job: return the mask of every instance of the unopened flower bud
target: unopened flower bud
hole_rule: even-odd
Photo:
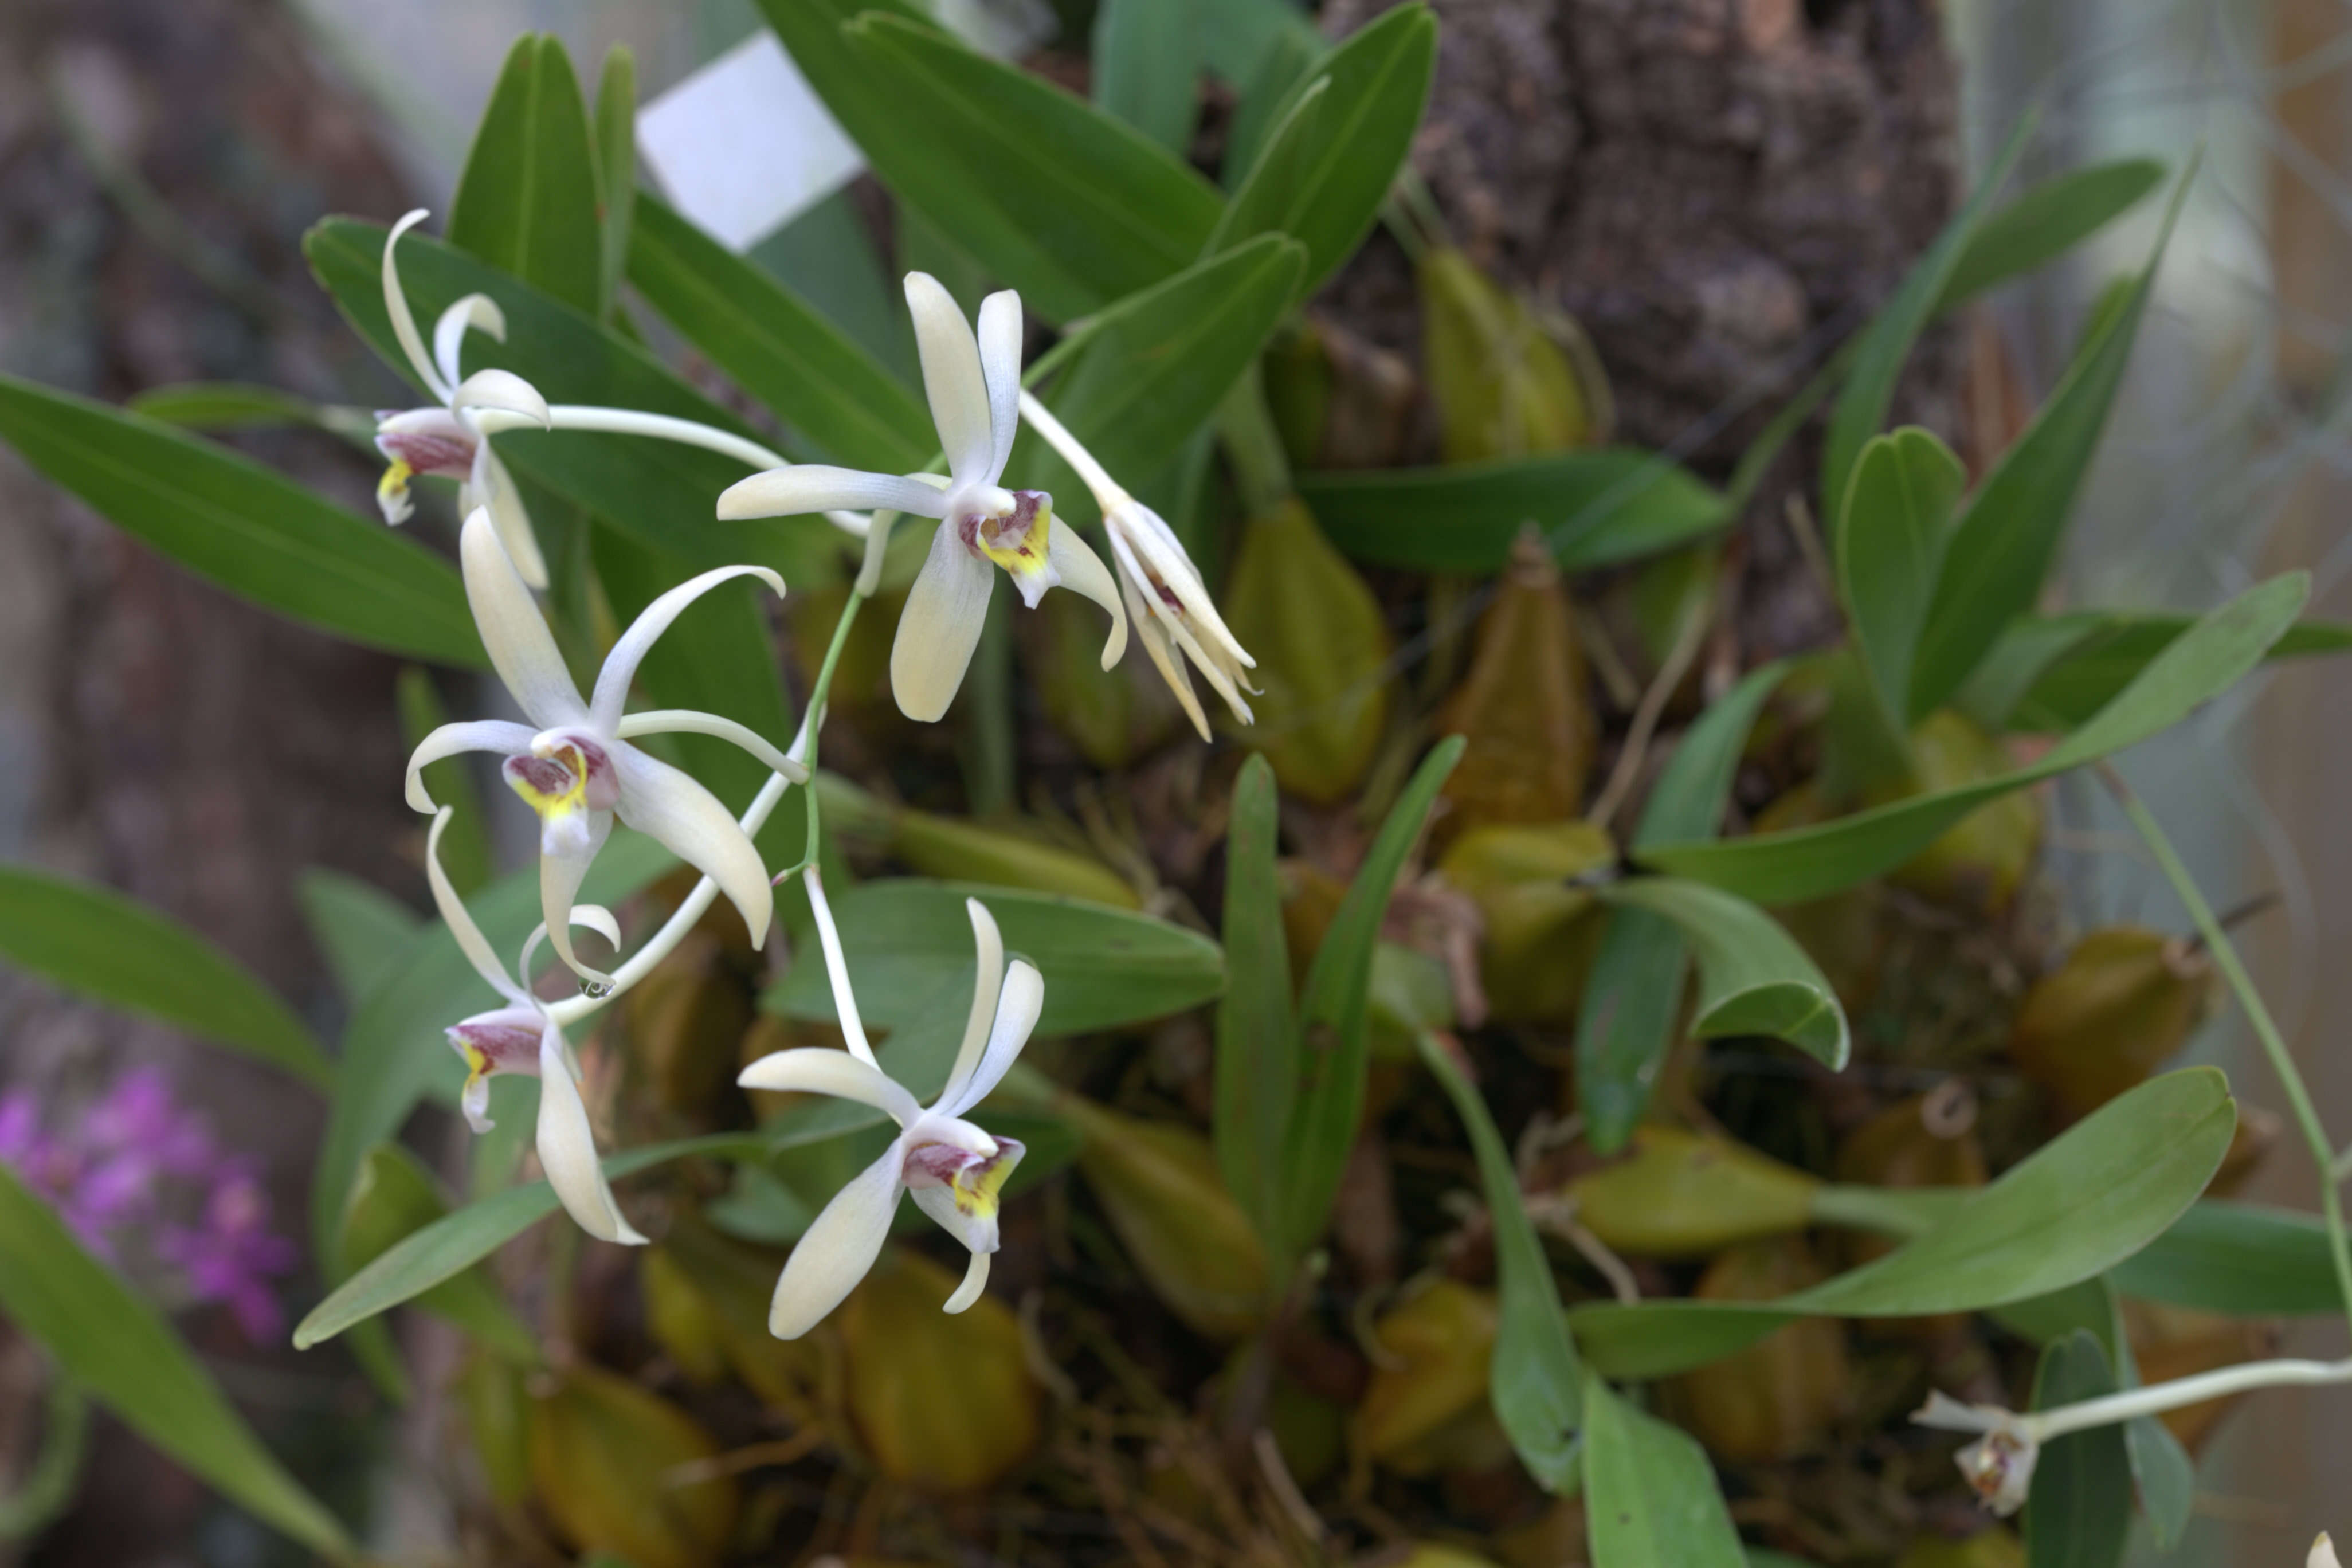
[[[1208,1140],[1189,1126],[1129,1117],[1072,1095],[1056,1100],[1056,1110],[1083,1138],[1078,1168],[1140,1275],[1163,1305],[1195,1331],[1212,1339],[1235,1339],[1259,1324],[1265,1306],[1266,1263],[1259,1239],[1224,1185]]]
[[[1580,1223],[1611,1249],[1628,1256],[1650,1258],[1700,1257],[1732,1244],[1800,1231],[1811,1223],[1812,1199],[1821,1181],[1736,1142],[1654,1123],[1636,1130],[1625,1157],[1571,1180],[1565,1188]]]
[[[2215,984],[2210,956],[2198,945],[2147,928],[2118,926],[2088,932],[2057,968],[2034,984],[2020,1009],[2010,1044],[2011,1055],[2025,1076],[2048,1092],[2065,1121],[2078,1120],[2149,1077],[2181,1049],[2211,1005]]]
[[[839,1310],[847,1405],[860,1440],[877,1469],[894,1480],[943,1493],[976,1492],[990,1487],[1027,1457],[1040,1436],[1040,1390],[1029,1368],[1017,1319],[997,1297],[983,1294],[960,1314],[942,1313],[939,1303],[954,1292],[961,1278],[909,1249],[887,1247],[879,1261]]]
[[[1465,463],[1598,445],[1608,438],[1612,412],[1608,384],[1589,342],[1571,319],[1558,311],[1543,310],[1488,278],[1456,247],[1436,246],[1424,253],[1417,270],[1423,311],[1424,374],[1441,416],[1444,461]]]
[[[583,1552],[610,1552],[643,1568],[701,1568],[719,1556],[732,1531],[739,1502],[737,1486],[730,1477],[707,1478],[695,1472],[719,1452],[716,1441],[684,1411],[625,1379],[584,1363],[554,1376],[552,1391],[533,1400],[530,1414],[530,1469],[539,1501],[563,1537]]]
[[[1386,668],[1394,643],[1380,605],[1364,580],[1327,539],[1304,504],[1294,499],[1246,525],[1227,588],[1225,618],[1234,635],[1255,654],[1263,691],[1255,703],[1257,721],[1244,737],[1268,757],[1286,793],[1322,805],[1349,795],[1368,770],[1387,721],[1390,684]]]
[[[1434,723],[1438,732],[1464,735],[1467,749],[1442,791],[1454,808],[1442,829],[1450,836],[1465,828],[1504,824],[1548,823],[1575,818],[1581,810],[1596,743],[1596,724],[1582,651],[1569,595],[1540,537],[1530,531],[1514,547],[1511,563],[1479,625],[1475,653],[1464,681],[1452,692]]]
[[[1479,827],[1454,838],[1437,866],[1445,882],[1475,900],[1486,925],[1480,949],[1480,975],[1492,1018],[1499,1022],[1572,1021],[1598,934],[1592,895],[1570,879],[1612,863],[1616,848],[1604,828],[1579,820],[1539,825]]]

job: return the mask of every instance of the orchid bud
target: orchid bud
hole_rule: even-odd
[[[519,1506],[529,1493],[531,1479],[526,1373],[506,1358],[478,1351],[467,1358],[457,1376],[457,1388],[472,1451],[480,1464],[488,1496],[503,1509]]]
[[[1427,385],[1441,416],[1443,457],[1447,463],[1465,463],[1598,445],[1607,439],[1612,418],[1609,388],[1597,357],[1580,329],[1561,312],[1533,308],[1521,294],[1498,286],[1455,247],[1436,246],[1425,252],[1417,268],[1423,320],[1423,364]]]
[[[1231,1340],[1248,1332],[1263,1321],[1268,1267],[1258,1237],[1224,1184],[1208,1140],[1189,1126],[1129,1117],[1073,1095],[1056,1100],[1056,1110],[1083,1137],[1077,1166],[1143,1280],[1176,1317],[1206,1339]]]
[[[1843,1328],[1833,1320],[1808,1317],[1789,1324],[1760,1342],[1674,1380],[1674,1405],[1683,1424],[1717,1457],[1737,1463],[1777,1463],[1821,1448],[1849,1404],[1850,1374]],[[1818,1283],[1825,1277],[1801,1237],[1788,1236],[1734,1246],[1717,1255],[1692,1294],[1695,1300],[1769,1301]]]
[[[688,932],[673,952],[622,998],[631,1054],[664,1109],[688,1116],[706,1110],[724,1092],[736,1072],[739,1044],[753,1016],[752,998],[743,972],[730,960],[719,936],[699,927]]]
[[[720,1451],[712,1437],[683,1411],[628,1380],[583,1363],[553,1376],[552,1391],[533,1399],[529,1415],[530,1470],[541,1505],[562,1536],[580,1551],[611,1552],[641,1568],[701,1568],[719,1556],[731,1534],[740,1501],[734,1480],[694,1474]]]
[[[1184,719],[1166,683],[1153,675],[1147,659],[1126,659],[1109,672],[1100,668],[1101,634],[1099,614],[1073,595],[1046,595],[1034,615],[1018,617],[1025,661],[1049,721],[1095,768],[1115,772],[1167,740]]]
[[[1391,1307],[1376,1320],[1371,1333],[1381,1353],[1349,1424],[1350,1447],[1360,1457],[1406,1477],[1423,1477],[1454,1468],[1483,1468],[1495,1458],[1495,1439],[1501,1436],[1489,1405],[1489,1374],[1499,1319],[1492,1293],[1440,1278]]]
[[[1606,830],[1586,821],[1564,821],[1543,825],[1478,827],[1455,838],[1437,865],[1444,880],[1475,901],[1485,922],[1479,970],[1492,1016],[1497,1022],[1572,1021],[1598,934],[1598,922],[1588,919],[1595,905],[1591,894],[1570,879],[1612,864],[1616,849]]]
[[[2006,1527],[1995,1523],[1971,1535],[1956,1541],[1936,1536],[1915,1537],[1898,1560],[1895,1568],[2027,1568],[2028,1557],[2020,1538]]]
[[[1996,913],[2008,907],[2032,865],[2040,845],[2043,812],[2037,795],[2021,789],[2003,795],[1966,816],[1889,877],[1894,883],[1945,904],[1976,912]],[[1979,783],[2010,771],[2014,764],[1999,741],[1957,712],[1942,709],[1931,714],[1916,728],[1911,738],[1912,774],[1908,787],[1896,792],[1878,792],[1872,802],[1943,792]]]
[[[1608,1247],[1625,1256],[1663,1258],[1700,1257],[1734,1244],[1801,1230],[1811,1223],[1812,1200],[1821,1181],[1736,1142],[1654,1123],[1635,1130],[1626,1156],[1573,1179],[1564,1187],[1580,1222]]]
[[[1246,525],[1227,587],[1225,619],[1237,640],[1255,652],[1263,691],[1255,703],[1257,722],[1244,737],[1267,756],[1285,792],[1318,805],[1333,805],[1353,791],[1370,766],[1387,722],[1390,683],[1386,668],[1394,644],[1381,606],[1368,584],[1327,539],[1304,504],[1294,499]]]
[[[727,1356],[713,1312],[676,1259],[663,1247],[651,1247],[638,1254],[638,1283],[647,1332],[690,1384],[706,1388],[717,1384],[727,1374]]]
[[[2063,1119],[2076,1121],[2149,1077],[2181,1049],[2210,1007],[2216,984],[2210,957],[2200,945],[2144,928],[2117,925],[2085,934],[2058,967],[2034,984],[2021,1006],[2010,1042],[2010,1054],[2024,1076],[2049,1093]]]
[[[1476,649],[1467,674],[1443,707],[1434,724],[1439,732],[1464,735],[1467,748],[1442,793],[1454,806],[1445,832],[1500,824],[1548,823],[1574,818],[1580,812],[1597,742],[1597,729],[1584,659],[1569,596],[1538,534],[1523,532],[1478,628]]]
[[[984,1293],[961,1313],[944,1313],[939,1304],[954,1292],[961,1278],[908,1248],[889,1247],[839,1310],[847,1408],[860,1440],[878,1471],[894,1480],[940,1493],[977,1492],[994,1484],[1029,1455],[1041,1435],[1040,1389],[1029,1367],[1018,1321],[1000,1299]]]

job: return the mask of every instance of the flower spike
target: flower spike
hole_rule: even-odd
[[[838,1192],[795,1247],[778,1282],[771,1308],[770,1331],[779,1338],[797,1339],[830,1313],[862,1279],[878,1256],[901,1197],[910,1194],[919,1207],[966,1247],[971,1257],[965,1279],[943,1307],[950,1314],[969,1308],[984,1289],[992,1256],[999,1246],[998,1213],[1003,1188],[1025,1150],[1016,1140],[994,1138],[964,1118],[1003,1079],[1029,1037],[1042,1009],[1043,978],[1025,960],[1004,963],[1002,939],[992,916],[977,900],[966,900],[980,963],[973,1001],[957,1060],[945,1087],[928,1109],[856,1047],[863,1044],[832,918],[812,871],[811,900],[852,1052],[804,1047],[772,1054],[744,1068],[739,1081],[748,1088],[821,1093],[868,1104],[888,1114],[902,1131],[878,1159]]]
[[[1099,604],[1113,620],[1101,663],[1107,670],[1122,656],[1127,639],[1127,607],[1109,572],[1072,529],[1055,525],[1050,496],[1038,490],[1008,491],[1000,485],[1017,429],[1020,404],[1021,311],[1017,294],[1003,290],[982,302],[978,335],[946,289],[928,274],[914,271],[904,279],[929,405],[950,472],[944,482],[930,475],[894,476],[812,465],[779,468],[744,479],[720,495],[716,515],[728,521],[864,506],[942,520],[898,624],[891,658],[893,693],[902,711],[921,722],[939,720],[953,700],[978,641],[995,578],[991,566],[1003,567],[1031,608],[1050,587],[1065,586]]]
[[[632,737],[688,731],[729,740],[788,778],[806,773],[768,741],[732,720],[691,710],[624,714],[623,707],[640,660],[680,612],[696,598],[731,578],[755,575],[781,597],[785,584],[769,568],[740,564],[709,571],[661,595],[616,642],[597,680],[593,700],[583,700],[486,509],[469,514],[461,535],[460,556],[468,599],[492,664],[530,724],[479,721],[445,726],[425,737],[409,759],[407,800],[419,812],[435,809],[420,773],[426,763],[464,752],[504,753],[504,780],[541,817],[542,907],[551,943],[562,962],[592,984],[609,984],[610,977],[581,963],[569,937],[572,900],[617,816],[711,878],[741,911],[755,944],[764,942],[773,897],[760,854],[734,817],[701,784],[632,743]]]

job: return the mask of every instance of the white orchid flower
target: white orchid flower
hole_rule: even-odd
[[[1251,688],[1244,672],[1255,665],[1218,614],[1199,572],[1178,537],[1159,514],[1119,486],[1085,447],[1041,402],[1024,390],[1020,400],[1020,414],[1054,447],[1087,484],[1100,510],[1119,574],[1123,599],[1146,652],[1204,741],[1211,738],[1208,721],[1193,689],[1186,663],[1196,666],[1242,724],[1254,723],[1254,715],[1239,692]]]
[[[2340,1563],[2328,1534],[2323,1531],[2316,1538],[2307,1558],[2306,1568],[2341,1568]]]
[[[553,427],[548,403],[533,386],[510,372],[490,368],[460,377],[460,349],[469,327],[504,342],[507,329],[502,310],[487,294],[467,294],[446,308],[436,322],[432,353],[428,354],[399,278],[395,251],[401,236],[429,215],[417,208],[402,216],[387,237],[381,267],[385,304],[393,330],[418,379],[437,403],[430,407],[378,413],[376,445],[389,462],[376,490],[385,521],[398,525],[414,513],[408,481],[416,474],[435,474],[460,480],[460,511],[487,508],[522,578],[534,588],[547,585],[547,571],[520,492],[491,447],[480,414],[495,409],[543,427]]]
[[[1018,425],[1022,317],[1016,292],[990,295],[981,308],[978,336],[946,289],[929,275],[914,271],[904,279],[929,402],[950,475],[887,475],[818,465],[782,467],[742,480],[720,495],[716,513],[724,520],[802,514],[836,508],[881,509],[942,520],[898,626],[891,660],[892,687],[901,711],[920,722],[939,720],[952,700],[975,648],[993,587],[992,564],[1003,567],[1031,608],[1051,586],[1067,586],[1101,605],[1113,619],[1101,666],[1110,669],[1124,651],[1128,618],[1110,573],[1072,529],[1055,526],[1048,494],[1000,487]]]
[[[508,974],[442,869],[437,848],[453,808],[438,810],[428,837],[427,869],[436,907],[479,976],[508,1001],[506,1006],[468,1017],[445,1032],[469,1070],[460,1103],[472,1131],[481,1133],[494,1126],[488,1115],[488,1079],[504,1072],[536,1076],[542,1080],[535,1144],[541,1165],[561,1202],[581,1227],[598,1239],[639,1246],[646,1241],[622,1215],[601,1168],[575,1059],[559,1025],[530,989],[530,964],[547,927],[541,924],[526,942],[514,975]],[[600,932],[617,947],[621,933],[608,910],[582,904],[570,911],[572,919]]]
[[[876,1162],[838,1192],[793,1248],[777,1285],[771,1307],[770,1331],[780,1339],[797,1339],[832,1311],[869,1270],[884,1244],[902,1194],[911,1193],[918,1205],[968,1249],[971,1257],[964,1281],[943,1306],[949,1313],[961,1312],[979,1299],[999,1241],[998,1213],[1002,1187],[1025,1150],[1018,1141],[993,1137],[963,1117],[995,1088],[1017,1058],[1040,1016],[1044,984],[1034,966],[1016,958],[1007,969],[997,925],[979,900],[967,900],[979,957],[975,991],[958,1057],[945,1087],[929,1108],[880,1069],[864,1034],[818,872],[813,867],[805,877],[848,1050],[800,1047],[766,1056],[742,1070],[739,1082],[748,1088],[821,1093],[876,1106],[899,1125],[899,1134]]]
[[[1998,1405],[1965,1404],[1937,1391],[1931,1391],[1927,1404],[1910,1417],[1915,1424],[1936,1429],[1980,1434],[1978,1440],[1964,1447],[1956,1457],[1956,1464],[1984,1506],[1998,1516],[2013,1515],[2027,1500],[2042,1443],[2032,1415],[2022,1416]]]
[[[600,672],[592,699],[583,701],[559,653],[552,636],[484,509],[467,518],[459,543],[468,602],[493,666],[530,723],[486,721],[446,724],[425,738],[408,762],[405,798],[420,813],[436,809],[421,778],[425,765],[467,751],[503,753],[505,780],[541,816],[542,906],[551,943],[564,963],[592,984],[610,984],[610,977],[580,963],[568,935],[569,912],[583,879],[617,816],[709,877],[742,913],[755,946],[766,940],[773,893],[762,861],[748,833],[706,788],[629,742],[632,738],[663,732],[695,732],[729,740],[784,777],[804,781],[807,771],[747,727],[723,717],[692,710],[623,711],[636,668],[656,639],[692,601],[724,581],[755,575],[782,596],[785,584],[772,569],[749,564],[713,569],[673,588],[654,601],[615,643]]]
[[[458,479],[460,514],[486,506],[520,576],[534,590],[548,586],[546,568],[521,494],[488,441],[499,431],[531,427],[643,436],[712,449],[758,469],[772,469],[788,463],[780,454],[732,433],[677,416],[593,405],[550,405],[530,383],[508,371],[488,368],[461,377],[461,348],[469,327],[504,343],[507,331],[503,311],[487,294],[468,294],[452,304],[438,317],[429,355],[399,278],[395,250],[402,235],[429,216],[425,208],[404,214],[388,234],[381,266],[389,321],[415,374],[437,403],[435,406],[377,413],[376,444],[390,464],[378,484],[378,502],[386,522],[397,525],[414,514],[409,480],[420,473]],[[869,520],[838,510],[826,512],[834,525],[859,538],[866,534]]]

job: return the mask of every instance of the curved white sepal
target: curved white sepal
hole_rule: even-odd
[[[867,1104],[888,1114],[902,1129],[912,1124],[922,1113],[912,1094],[881,1070],[845,1051],[822,1047],[799,1047],[764,1056],[740,1070],[738,1081],[741,1087],[773,1091],[819,1093]]]
[[[560,1029],[551,1021],[543,1031],[541,1056],[541,1091],[536,1138],[537,1152],[550,1184],[572,1217],[589,1234],[601,1239],[625,1245],[645,1245],[648,1239],[635,1231],[621,1213],[601,1167],[584,1100],[573,1078]]]
[[[1128,635],[1128,618],[1117,581],[1074,528],[1057,519],[1048,538],[1048,560],[1063,585],[1094,601],[1109,614],[1113,623],[1101,657],[1101,668],[1108,670],[1115,667],[1125,651]]]
[[[977,963],[974,992],[963,1036],[950,1077],[934,1103],[942,1108],[953,1105],[979,1069],[997,1008],[1003,978],[1003,948],[1000,931],[992,914],[977,899],[966,898],[967,913],[973,929]]]
[[[449,880],[438,857],[438,844],[455,808],[440,806],[428,833],[426,865],[429,886],[436,908],[471,965],[486,983],[509,1002],[529,1005],[530,999],[510,978]]]
[[[994,447],[991,401],[973,331],[959,305],[937,279],[923,272],[909,272],[904,283],[930,409],[956,486],[994,482],[989,468]]]
[[[911,477],[888,475],[825,465],[807,464],[772,469],[736,482],[719,496],[715,516],[723,521],[813,514],[840,510],[885,509],[933,517],[944,515],[943,492]]]
[[[737,820],[709,791],[686,773],[617,739],[608,752],[619,784],[619,814],[630,826],[653,837],[713,880],[741,913],[755,949],[765,942],[772,911],[772,889],[758,849]]]
[[[905,1151],[895,1140],[877,1161],[839,1191],[795,1246],[779,1279],[771,1305],[769,1327],[775,1338],[798,1339],[833,1310],[870,1269],[887,1238],[901,1189],[899,1173]]]
[[[529,727],[505,721],[476,721],[445,724],[432,731],[419,742],[407,763],[404,791],[406,803],[419,813],[431,813],[436,810],[421,776],[425,767],[455,755],[480,752],[513,756],[529,752],[534,734]]]
[[[895,634],[891,657],[892,692],[903,713],[919,722],[932,722],[943,716],[955,696],[982,631],[995,570],[963,546],[952,526],[943,524],[935,533],[927,559],[910,591]]]
[[[977,342],[982,375],[988,397],[991,442],[989,461],[983,472],[984,483],[995,484],[1005,468],[1018,427],[1021,393],[1022,310],[1018,293],[1009,289],[992,294],[983,300],[979,315]]]
[[[512,416],[545,429],[552,426],[545,399],[525,379],[503,369],[489,368],[476,372],[456,386],[451,402],[452,411],[484,410]]]
[[[937,1108],[958,1118],[985,1099],[1004,1077],[1027,1042],[1042,1013],[1043,984],[1039,972],[1026,960],[1017,959],[1008,965],[990,1037],[977,1069],[954,1100]]]
[[[961,1313],[976,1302],[983,1293],[990,1274],[992,1255],[988,1252],[975,1252],[971,1254],[966,1275],[957,1289],[943,1305],[943,1311],[950,1315]]]
[[[682,612],[702,595],[728,581],[747,575],[760,577],[780,599],[785,593],[785,584],[778,573],[761,565],[740,564],[709,570],[661,594],[640,614],[613,647],[601,669],[590,704],[590,721],[602,732],[614,734],[622,719],[630,688],[643,658]]]
[[[487,508],[478,507],[467,515],[460,538],[460,559],[469,605],[494,668],[526,716],[541,731],[584,723],[589,713],[569,675],[551,632]]]
[[[590,867],[610,835],[613,814],[607,811],[586,811],[582,814],[585,833],[553,848],[547,843],[548,834],[542,833],[541,868],[541,900],[546,939],[566,966],[586,982],[604,985],[612,984],[612,976],[580,961],[570,936],[575,900]]]
[[[495,341],[505,342],[507,323],[499,308],[488,295],[477,292],[463,297],[447,307],[436,321],[433,343],[435,364],[446,384],[456,389],[462,380],[462,338],[468,328],[479,329]]]
[[[396,259],[397,245],[403,235],[430,216],[426,208],[411,209],[393,226],[387,236],[381,265],[381,278],[387,312],[394,332],[415,374],[435,401],[446,405],[453,389],[442,377],[428,354],[400,280]]]

